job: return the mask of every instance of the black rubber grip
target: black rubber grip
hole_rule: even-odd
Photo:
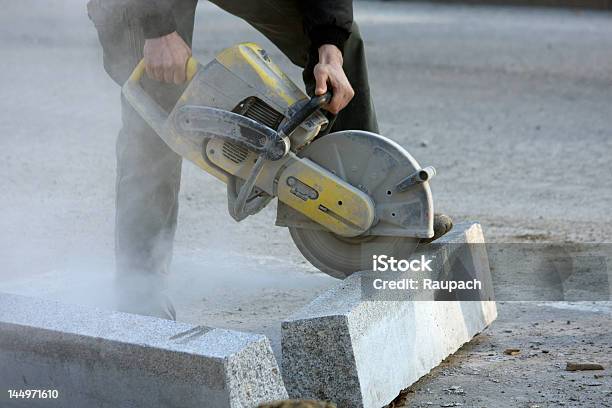
[[[303,122],[315,112],[322,107],[331,101],[333,95],[331,91],[329,91],[323,95],[313,97],[290,117],[281,128],[278,132],[284,135],[288,136]]]

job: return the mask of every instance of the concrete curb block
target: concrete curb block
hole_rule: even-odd
[[[5,407],[69,407],[153,407],[157,406],[190,407],[253,407],[260,403],[287,397],[279,369],[266,336],[185,324],[153,318],[63,304],[57,302],[0,293],[0,406]],[[59,399],[8,400],[7,389],[58,389]]]
[[[353,407],[378,408],[390,403],[400,392],[424,375],[495,320],[497,313],[494,301],[366,301],[362,300],[362,276],[373,273],[365,271],[354,274],[317,298],[282,324],[282,365],[285,384],[291,397],[323,399],[335,402],[341,408]],[[476,275],[490,282],[490,271],[483,245],[469,246],[465,243],[485,243],[479,223],[458,224],[453,231],[428,250],[439,259],[447,259],[451,252],[460,251],[462,266],[472,275]],[[444,269],[439,262],[435,268]],[[440,270],[440,276],[447,272]]]

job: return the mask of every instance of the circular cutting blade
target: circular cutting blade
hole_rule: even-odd
[[[376,204],[376,222],[383,234],[368,235],[352,238],[342,237],[320,228],[309,228],[289,227],[292,238],[300,252],[309,262],[322,271],[336,278],[344,278],[357,271],[372,270],[373,255],[385,255],[399,259],[405,259],[414,251],[420,240],[418,238],[402,236],[405,221],[410,217],[415,218],[409,211],[403,210],[409,195],[417,193],[396,194],[394,188],[401,179],[420,168],[417,162],[400,146],[394,142],[377,134],[360,131],[343,131],[324,136],[316,140],[300,153],[300,157],[306,157],[368,194]]]
[[[340,237],[328,231],[312,229],[289,227],[290,234],[297,247],[304,257],[314,266],[323,272],[335,278],[343,279],[358,271],[367,270],[372,270],[373,257],[383,255],[392,256],[397,260],[408,258],[418,244],[419,240],[415,238],[380,236],[368,236],[361,238],[350,238]]]

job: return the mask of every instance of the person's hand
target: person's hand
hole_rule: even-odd
[[[346,107],[354,95],[354,91],[342,67],[343,63],[343,59],[341,51],[334,45],[328,44],[323,44],[319,49],[319,62],[314,68],[314,76],[316,83],[315,94],[318,96],[325,94],[330,83],[333,91],[333,98],[324,109],[336,114]]]
[[[167,35],[160,37],[146,40],[144,46],[144,58],[147,75],[152,79],[163,82],[180,84],[186,81],[186,65],[188,60],[191,55],[191,49],[184,41],[176,31]]]

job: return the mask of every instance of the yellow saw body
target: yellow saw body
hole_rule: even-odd
[[[226,49],[205,66],[190,58],[187,67],[189,83],[171,112],[164,111],[140,86],[145,64],[139,64],[123,88],[124,97],[171,149],[226,184],[228,188],[228,209],[237,222],[261,210],[275,197],[279,199],[276,225],[288,227],[298,248],[311,263],[331,276],[344,277],[358,270],[367,269],[373,251],[389,255],[394,251],[405,251],[420,239],[433,236],[433,206],[428,181],[436,172],[430,167],[423,169],[403,148],[383,136],[363,131],[341,131],[316,138],[328,124],[328,119],[319,109],[329,98],[310,98],[273,63],[267,53],[255,43],[245,43]]]

